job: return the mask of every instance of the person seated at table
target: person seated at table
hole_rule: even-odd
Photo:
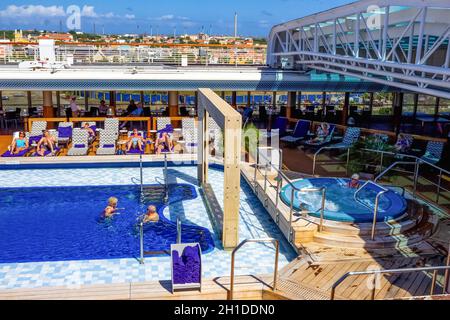
[[[410,136],[400,133],[398,136],[398,138],[396,143],[394,146],[395,150],[398,152],[402,153],[406,153],[410,151],[412,143]]]
[[[103,217],[108,218],[112,217],[117,211],[118,199],[114,197],[110,197],[108,200],[108,204],[106,208],[104,209],[103,213]]]
[[[142,221],[144,223],[154,222],[158,222],[160,218],[156,208],[154,205],[150,205],[147,210],[147,212],[144,217]]]
[[[28,139],[26,139],[26,137],[25,132],[21,131],[19,132],[19,136],[13,139],[11,144],[9,148],[10,148],[10,153],[13,155],[17,154],[26,149],[29,147]]]
[[[82,129],[87,131],[89,135],[89,143],[91,143],[95,140],[96,134],[94,130],[89,126],[89,123],[84,123],[84,127]]]
[[[109,108],[108,104],[107,106],[105,100],[101,100],[100,102],[99,109],[99,114],[102,115],[106,115]]]
[[[155,142],[155,150],[156,154],[161,154],[162,150],[167,150],[170,152],[173,148],[173,141],[171,135],[174,131],[172,126],[171,124],[167,124],[165,128],[161,130],[159,130],[157,134],[157,138]]]
[[[142,153],[143,149],[144,144],[145,146],[145,141],[144,139],[139,133],[137,129],[133,129],[133,131],[129,138],[127,142],[127,153],[132,147],[134,148],[138,148]]]
[[[360,184],[360,179],[359,175],[355,173],[355,174],[352,175],[351,180],[347,183],[348,188],[355,189],[359,188]]]
[[[125,116],[128,116],[134,112],[137,108],[137,107],[134,100],[132,99],[131,98],[130,103],[127,108],[127,110]]]
[[[328,123],[322,122],[317,128],[315,137],[309,140],[308,139],[308,143],[319,143],[323,142],[330,132],[330,127]]]
[[[46,152],[50,151],[52,155],[55,153],[56,141],[54,137],[50,135],[49,131],[48,130],[44,130],[43,132],[43,136],[40,140],[37,145],[36,150],[37,155],[42,156],[44,156]]]
[[[142,116],[143,112],[144,112],[142,103],[139,103],[135,109],[130,113],[127,114],[127,117],[137,117]],[[128,122],[129,121],[124,121],[120,127],[122,130],[125,127]]]

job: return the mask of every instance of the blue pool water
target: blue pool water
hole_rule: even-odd
[[[297,180],[293,182],[294,186],[299,189],[308,188],[315,188],[326,187],[326,201],[324,215],[325,219],[337,221],[361,223],[373,221],[373,208],[378,190],[375,186],[369,185],[363,189],[358,194],[358,199],[367,205],[367,207],[355,201],[354,197],[355,189],[351,189],[347,187],[348,179],[330,178],[310,178]],[[386,221],[394,219],[404,214],[407,208],[406,200],[400,195],[390,190],[380,197],[377,221]],[[320,217],[320,210],[322,197],[320,193],[298,193],[295,191],[293,206],[296,210],[300,210],[300,204],[309,211],[311,216]],[[280,197],[285,204],[290,205],[292,188],[289,184],[281,189]]]
[[[137,226],[138,221],[148,205],[153,204],[157,206],[160,217],[159,223],[149,223],[144,228],[144,251],[160,251],[169,250],[171,244],[176,242],[176,224],[163,215],[164,204],[157,194],[140,201],[140,187],[134,186],[55,187],[9,188],[0,188],[0,263],[13,262],[84,260],[135,257],[139,256],[139,230]],[[210,252],[214,247],[214,242],[208,229],[198,226],[184,224],[182,228],[182,243],[199,242],[203,252]],[[169,192],[169,204],[196,198],[197,194],[194,186],[186,184],[170,185]],[[125,208],[119,215],[115,215],[112,219],[102,219],[101,214],[110,196],[116,196],[119,200],[118,208]],[[146,186],[146,194],[154,187]]]

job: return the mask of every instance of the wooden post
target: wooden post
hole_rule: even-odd
[[[439,115],[440,101],[440,97],[435,97],[435,104],[434,115],[436,119]]]
[[[247,93],[247,101],[246,106],[249,107],[251,106],[251,93],[249,90]]]
[[[55,116],[55,110],[53,106],[53,102],[52,97],[53,99],[52,91],[43,91],[43,117],[46,118],[54,118]],[[48,123],[47,128],[54,128],[54,123],[49,122],[51,123]]]
[[[198,131],[199,146],[198,155],[198,181],[204,186],[208,181],[207,175],[209,146],[208,129],[208,119],[210,115],[223,131],[224,145],[224,192],[223,215],[222,244],[225,249],[233,249],[238,245],[239,241],[238,229],[239,225],[240,183],[240,170],[242,119],[241,115],[210,89],[199,89],[199,100],[198,113],[200,125]]]
[[[350,93],[345,91],[344,104],[342,112],[341,124],[345,126],[347,125],[347,121],[348,117],[349,109]]]
[[[140,91],[140,101],[142,105],[143,108],[145,104],[145,100],[144,91]]]
[[[32,108],[32,98],[31,91],[27,91],[27,100],[28,108]]]
[[[237,93],[238,92],[234,91],[232,93],[232,99],[231,106],[235,109],[237,109]]]
[[[325,113],[326,105],[326,92],[322,92],[322,110],[323,114]]]
[[[295,107],[297,97],[297,93],[295,91],[293,92],[288,92],[288,99],[286,109],[286,116],[289,120],[292,116],[292,111]]]
[[[301,100],[302,92],[300,91],[298,92],[297,93],[297,97],[298,95],[297,102],[297,109],[301,110],[299,109],[301,109],[301,105],[302,101]]]
[[[116,92],[114,91],[110,91],[110,104],[109,104],[113,111],[114,115],[116,114]]]
[[[89,107],[89,93],[88,91],[84,91],[84,102],[85,112],[87,113],[89,110],[88,111]]]
[[[170,91],[168,94],[168,103],[169,113],[169,117],[174,117],[178,116],[178,91]]]
[[[3,98],[2,91],[0,91],[0,111],[3,111]]]
[[[276,97],[277,99],[277,93],[275,90],[272,95],[272,104],[274,109],[276,110],[277,104]]]

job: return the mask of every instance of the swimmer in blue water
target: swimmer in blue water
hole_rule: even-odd
[[[156,207],[154,205],[150,205],[147,210],[147,212],[144,217],[142,221],[145,225],[145,223],[154,222],[158,222],[159,220],[159,215],[158,215]]]
[[[117,207],[118,203],[118,199],[114,197],[110,197],[108,200],[108,205],[104,210],[103,215],[105,218],[109,218],[116,214],[119,209]]]
[[[351,179],[348,183],[348,188],[354,189],[358,189],[360,185],[360,176],[356,173],[352,175]]]
[[[141,151],[143,151],[143,147],[145,144],[144,138],[140,135],[137,129],[133,129],[133,131],[128,140],[127,145],[127,153],[133,146],[133,148],[137,148]]]

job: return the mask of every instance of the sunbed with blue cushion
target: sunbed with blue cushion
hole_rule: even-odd
[[[336,127],[334,124],[330,124],[329,128],[329,132],[328,134],[323,140],[319,141],[308,140],[308,141],[301,142],[304,147],[306,148],[310,148],[315,149],[323,147],[331,143],[332,139],[336,129]]]
[[[280,140],[287,143],[294,144],[304,139],[307,135],[310,128],[311,122],[307,120],[300,120],[298,121],[297,121],[296,125],[292,134],[281,138]]]
[[[443,152],[444,148],[444,144],[443,142],[435,141],[430,141],[427,143],[427,147],[425,153],[421,158],[421,159],[431,163],[434,164],[438,163],[441,159]]]

